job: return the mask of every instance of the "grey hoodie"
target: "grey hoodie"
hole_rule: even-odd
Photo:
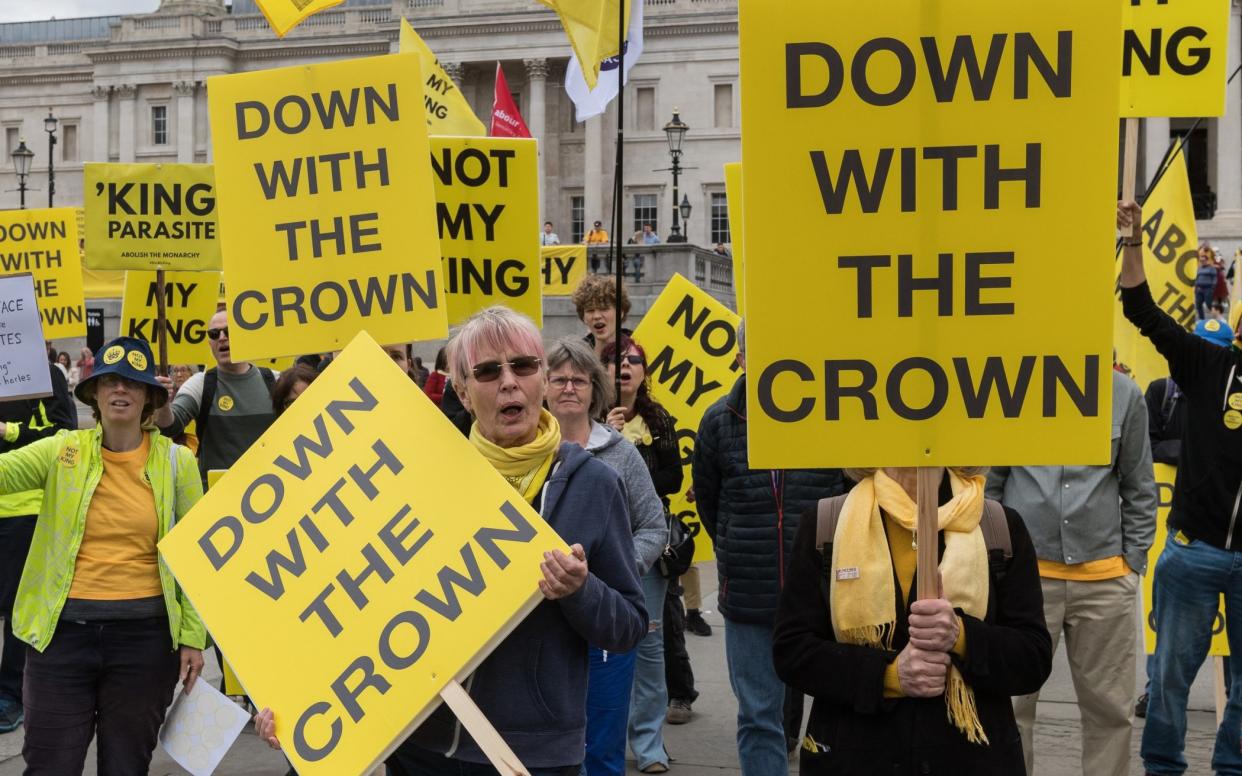
[[[608,465],[619,474],[626,494],[633,538],[635,556],[640,577],[646,573],[661,555],[668,541],[668,528],[662,503],[655,490],[648,468],[635,446],[610,426],[593,421],[586,447],[587,451]]]

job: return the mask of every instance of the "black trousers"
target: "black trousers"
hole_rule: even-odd
[[[24,692],[25,720],[25,776],[74,776],[82,773],[89,744],[98,735],[97,760],[99,776],[133,776],[147,773],[160,728],[177,682],[180,664],[177,652],[173,650],[167,617],[82,623],[60,620],[52,641],[43,653],[28,648]]]
[[[693,703],[700,694],[696,691],[693,671],[685,644],[685,626],[686,616],[684,606],[681,598],[682,588],[677,578],[670,580],[664,604],[664,615],[663,622],[666,682],[669,701],[678,700]]]
[[[22,704],[22,681],[25,664],[26,645],[13,636],[11,624],[13,606],[37,521],[36,515],[0,519],[0,616],[4,617],[3,632],[3,651],[0,655],[0,703]]]

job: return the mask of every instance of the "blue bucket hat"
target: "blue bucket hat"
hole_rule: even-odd
[[[87,394],[84,389],[93,384],[98,378],[112,374],[156,388],[153,399],[155,408],[161,408],[167,401],[167,391],[156,378],[154,360],[150,347],[146,341],[130,337],[119,337],[102,346],[94,355],[95,368],[91,376],[77,385],[74,392],[77,398],[88,405],[93,403],[93,393]]]
[[[1226,348],[1230,347],[1234,335],[1229,325],[1219,320],[1211,319],[1207,320],[1201,320],[1195,325],[1194,334],[1216,345]]]

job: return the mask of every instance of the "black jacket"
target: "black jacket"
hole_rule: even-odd
[[[1186,403],[1180,389],[1172,379],[1166,377],[1152,381],[1145,393],[1145,402],[1147,407],[1149,435],[1153,461],[1178,467],[1180,460],[1181,441],[1186,425]]]
[[[911,584],[911,599],[897,604],[898,618],[891,651],[836,642],[832,625],[828,573],[833,545],[816,550],[816,513],[809,509],[803,516],[775,627],[773,655],[777,673],[786,684],[813,698],[806,736],[799,753],[802,776],[1025,776],[1023,752],[1009,697],[1038,691],[1051,672],[1051,641],[1044,618],[1041,586],[1033,544],[1019,514],[1005,508],[1014,557],[992,574],[987,613],[982,621],[958,611],[966,636],[966,659],[952,658],[974,693],[979,717],[990,745],[971,745],[947,718],[944,696],[928,699],[883,697],[884,671],[909,641],[906,617],[918,580]],[[941,504],[951,497],[946,478],[941,490]]]
[[[729,393],[708,408],[702,419],[695,444],[692,473],[697,509],[706,534],[714,542],[719,580],[718,607],[722,615],[735,621],[757,624],[773,623],[801,513],[821,499],[846,492],[845,480],[839,469],[801,470],[752,470],[748,464],[747,449],[745,375],[739,378]]]
[[[646,464],[656,491],[667,511],[669,507],[669,497],[680,492],[683,484],[684,472],[680,451],[675,420],[663,407],[656,405],[643,416],[651,432],[652,444],[639,444],[635,446]]]
[[[0,402],[0,422],[17,424],[19,429],[15,440],[11,442],[0,436],[0,454],[21,448],[39,439],[55,435],[60,429],[73,430],[78,428],[76,406],[70,394],[65,376],[57,366],[49,365],[53,395],[47,398],[7,401]]]
[[[1187,331],[1156,305],[1147,284],[1120,289],[1124,312],[1169,363],[1170,375],[1185,395],[1186,420],[1169,521],[1170,527],[1218,548],[1242,551],[1242,520],[1238,519],[1242,501],[1242,351],[1215,345]]]

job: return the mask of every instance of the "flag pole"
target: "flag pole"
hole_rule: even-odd
[[[626,20],[625,15],[626,0],[621,0],[618,4],[619,23],[618,31],[617,74],[618,83],[617,110],[617,143],[614,174],[614,215],[612,251],[615,256],[615,265],[614,340],[616,344],[614,357],[616,402],[621,406],[621,372],[622,354],[620,345],[622,317],[623,249],[621,239],[622,226],[624,221],[624,107]]]

